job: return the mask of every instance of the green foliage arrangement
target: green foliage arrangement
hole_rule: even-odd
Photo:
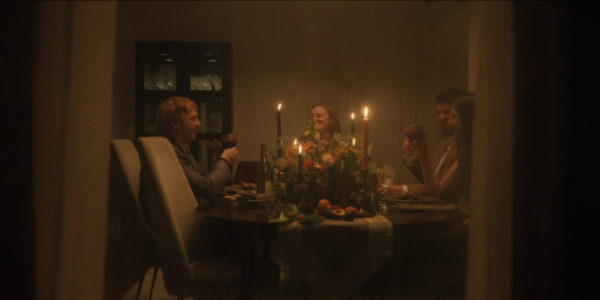
[[[328,144],[321,141],[308,107],[308,115],[306,122],[306,129],[296,146],[293,142],[293,138],[282,137],[282,157],[274,157],[275,180],[273,185],[273,189],[275,194],[274,201],[288,206],[293,205],[297,213],[309,215],[313,214],[318,201],[324,198],[329,200],[332,205],[338,205],[342,207],[353,206],[359,209],[366,216],[376,215],[382,195],[376,193],[378,183],[369,175],[372,168],[362,168],[364,156],[363,149],[363,140],[352,142],[354,136],[335,134]],[[368,155],[373,149],[369,146],[367,150]],[[300,155],[298,149],[302,145],[302,155]],[[276,150],[271,153],[276,156]]]

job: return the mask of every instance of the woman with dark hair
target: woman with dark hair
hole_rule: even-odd
[[[457,128],[456,133],[454,137],[457,148],[458,159],[452,165],[446,174],[438,180],[434,177],[434,171],[429,160],[425,135],[421,138],[411,140],[409,147],[418,157],[424,178],[424,183],[426,187],[428,194],[453,201],[463,210],[467,210],[468,201],[467,197],[470,178],[471,155],[472,143],[473,117],[474,97],[472,93],[458,98],[453,102],[450,113],[449,123]]]
[[[327,145],[331,140],[335,133],[341,134],[341,127],[338,119],[334,111],[330,106],[322,104],[318,104],[311,107],[311,112],[313,120],[315,123],[315,130],[319,133],[321,141],[325,142]]]

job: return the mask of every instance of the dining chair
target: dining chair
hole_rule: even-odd
[[[139,202],[139,187],[141,163],[137,150],[131,141],[126,139],[112,139],[111,145],[109,190],[106,257],[105,270],[105,299],[120,299],[138,280],[138,286],[135,300],[139,299],[146,272],[154,266],[154,273],[150,290],[149,299],[151,299],[158,268],[158,259],[155,253],[155,248],[152,234],[144,217]]]
[[[197,202],[180,164],[169,141],[162,137],[139,137],[138,144],[142,160],[141,176],[142,192],[147,202],[152,226],[155,233],[157,248],[163,272],[164,283],[168,293],[181,299],[188,297],[235,298],[249,296],[242,295],[240,291],[243,284],[241,272],[242,264],[239,257],[218,256],[216,253],[199,255],[207,247],[208,239],[203,239],[206,228],[202,216],[196,212]]]
[[[243,181],[245,182],[256,183],[255,179],[257,170],[259,163],[258,161],[239,161],[236,170],[234,178],[234,183],[239,184]]]

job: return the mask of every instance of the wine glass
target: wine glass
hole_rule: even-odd
[[[377,179],[379,183],[384,189],[385,190],[391,183],[394,176],[394,173],[390,166],[385,165],[381,165],[379,166],[378,166],[376,171],[377,177]]]
[[[237,136],[238,135],[230,133],[232,134],[224,134],[221,136],[221,140],[222,148],[223,150],[234,147],[237,145]]]

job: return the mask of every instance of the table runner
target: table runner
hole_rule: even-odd
[[[313,226],[304,226],[294,222],[278,229],[277,238],[272,244],[273,254],[290,267],[291,271],[301,277],[317,294],[326,299],[341,299],[349,297],[354,292],[372,275],[377,271],[392,257],[393,233],[392,223],[386,217],[380,216],[365,218],[358,218],[351,222],[346,221],[328,220]]]

